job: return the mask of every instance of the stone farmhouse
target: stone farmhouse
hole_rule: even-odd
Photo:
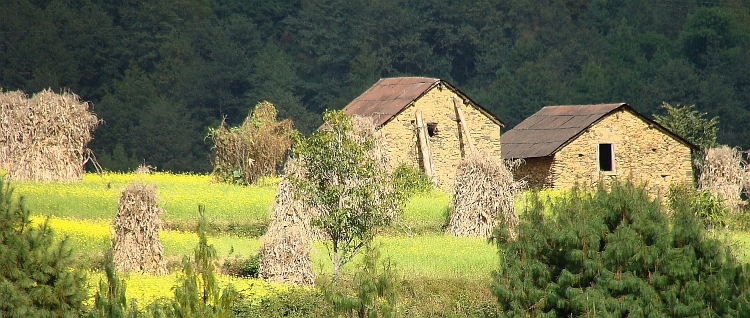
[[[521,159],[525,161],[515,173],[517,178],[525,178],[531,186],[567,188],[577,184],[595,185],[600,182],[607,182],[616,177],[623,179],[631,178],[635,183],[646,182],[649,190],[665,195],[670,184],[692,181],[691,151],[697,149],[695,145],[635,111],[630,105],[623,103],[611,104],[556,106],[545,107],[504,134],[502,138],[502,154],[504,159]]]
[[[479,153],[487,153],[499,159],[501,153],[500,130],[505,124],[489,111],[473,101],[463,93],[447,82],[436,78],[411,77],[381,79],[343,109],[346,114],[371,117],[383,137],[388,156],[393,167],[402,163],[423,169],[440,187],[447,189],[452,187],[459,161],[473,150]]]

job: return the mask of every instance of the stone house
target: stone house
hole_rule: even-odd
[[[371,117],[382,136],[388,156],[393,167],[402,163],[423,169],[441,188],[448,189],[453,185],[457,167],[463,157],[470,153],[472,147],[479,153],[487,153],[498,158],[501,156],[500,130],[505,124],[489,111],[478,104],[447,82],[436,78],[412,77],[383,78],[342,109],[347,114]],[[464,133],[463,125],[468,134]]]
[[[555,188],[568,188],[576,184],[596,185],[600,181],[606,182],[617,177],[624,179],[630,178],[637,183],[646,182],[649,190],[665,194],[670,184],[692,181],[691,151],[698,149],[695,145],[634,110],[630,105],[623,103],[611,104],[558,106],[546,106],[504,134],[502,138],[502,154],[504,159],[522,159],[526,162],[520,166],[514,174],[519,178],[526,178],[530,185]]]

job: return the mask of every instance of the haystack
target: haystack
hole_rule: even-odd
[[[447,233],[457,236],[472,236],[489,237],[496,226],[502,224],[508,227],[511,238],[515,237],[515,228],[519,222],[515,211],[514,198],[521,192],[525,185],[524,181],[513,181],[512,169],[517,166],[519,162],[501,162],[488,155],[479,156],[467,156],[459,165],[453,189],[453,210],[450,217]]]
[[[5,92],[0,91],[0,167],[7,171],[7,178],[14,180],[51,181],[66,181],[81,180],[84,172],[83,168],[86,158],[86,146],[92,139],[91,134],[99,122],[96,116],[88,111],[89,103],[80,101],[79,96],[67,91],[59,94],[47,89],[34,95],[31,99],[21,91]]]
[[[142,272],[161,273],[165,272],[164,251],[158,232],[162,227],[162,222],[160,217],[161,211],[157,204],[156,190],[155,186],[139,182],[131,182],[122,192],[118,202],[118,212],[112,223],[112,229],[114,233],[114,262],[118,270],[123,271],[133,270]]]
[[[213,150],[215,154],[214,169],[212,176],[217,181],[233,183],[252,184],[257,182],[260,177],[274,175],[278,165],[282,163],[292,142],[293,125],[291,120],[277,121],[277,111],[271,103],[265,101],[256,105],[240,127],[227,128],[226,123],[222,122],[219,128],[211,129],[209,135],[214,143]]]
[[[285,168],[285,174],[278,185],[271,218],[268,229],[262,238],[263,245],[260,251],[262,255],[259,268],[259,275],[266,279],[281,281],[289,281],[301,284],[313,284],[314,276],[311,269],[310,250],[309,242],[313,239],[320,238],[321,234],[311,225],[311,221],[316,215],[316,211],[310,207],[300,198],[295,198],[295,190],[290,178],[303,178],[304,174],[296,163],[296,159],[289,159]]]
[[[747,183],[747,163],[743,160],[741,152],[736,148],[731,148],[725,145],[716,148],[712,148],[707,151],[704,160],[701,164],[701,174],[698,179],[698,186],[699,190],[707,190],[713,194],[722,198],[729,207],[735,207],[741,200],[741,195],[743,190],[743,186]]]

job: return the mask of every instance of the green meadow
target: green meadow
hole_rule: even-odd
[[[110,243],[110,222],[117,212],[117,202],[121,191],[129,182],[138,181],[157,185],[158,204],[164,209],[162,217],[167,226],[160,233],[169,267],[175,269],[172,274],[159,276],[130,273],[126,275],[128,298],[137,298],[138,307],[143,307],[153,300],[171,295],[170,289],[176,278],[176,268],[183,256],[191,255],[198,236],[191,230],[198,217],[198,205],[205,205],[207,219],[214,229],[208,241],[215,246],[220,260],[255,255],[262,244],[257,231],[232,231],[233,227],[248,227],[267,224],[270,217],[278,179],[264,180],[260,186],[238,186],[212,182],[208,175],[158,173],[150,174],[106,173],[102,176],[90,173],[80,182],[14,182],[15,194],[22,196],[26,206],[32,211],[34,223],[42,223],[47,219],[58,237],[67,236],[80,266],[91,269],[89,277],[92,290],[102,276],[100,269],[104,254]],[[375,243],[380,248],[382,256],[388,257],[395,266],[401,282],[401,294],[400,307],[403,312],[430,316],[433,312],[445,311],[457,314],[474,312],[491,301],[488,288],[491,272],[497,265],[498,255],[495,247],[482,238],[458,238],[444,234],[442,229],[450,209],[450,197],[438,190],[413,196],[396,222],[377,237]],[[245,298],[264,297],[291,287],[283,284],[223,276],[222,283],[232,283]],[[318,276],[330,275],[332,269],[323,242],[315,242],[311,252],[312,266]],[[343,268],[344,274],[355,270],[358,262],[357,258]]]
[[[260,235],[269,221],[278,180],[268,179],[259,186],[237,186],[212,182],[207,175],[160,173],[136,174],[106,173],[102,175],[86,174],[82,181],[73,183],[45,182],[14,182],[15,194],[23,197],[26,207],[30,209],[35,223],[49,222],[58,237],[67,236],[80,267],[89,269],[89,280],[92,293],[102,276],[101,268],[104,253],[110,244],[110,223],[117,211],[117,202],[121,191],[129,182],[140,181],[157,185],[158,204],[164,209],[163,219],[167,226],[159,233],[171,273],[163,275],[131,273],[124,274],[127,284],[127,298],[136,298],[138,307],[143,308],[155,300],[171,295],[181,259],[192,252],[198,239],[192,229],[198,217],[198,205],[206,206],[206,217],[214,230],[210,232],[209,241],[216,248],[220,263],[227,259],[246,258],[256,254],[262,244]],[[398,275],[398,311],[407,316],[479,316],[497,306],[489,291],[491,272],[499,265],[498,250],[483,238],[459,238],[444,234],[443,229],[450,210],[450,195],[434,190],[427,193],[416,194],[409,200],[397,221],[374,240],[382,254],[394,264]],[[314,304],[322,304],[321,295],[311,288],[247,278],[239,278],[221,275],[219,279],[222,284],[232,284],[240,293],[245,304],[262,304],[273,298],[291,302],[290,308],[311,300],[307,298],[289,298],[300,293],[312,297]],[[323,242],[314,242],[311,253],[312,266],[317,276],[331,275],[332,269]],[[723,232],[723,236],[742,262],[750,261],[746,252],[750,237],[746,232]],[[541,194],[542,200],[557,200],[563,195],[561,191],[546,191]],[[357,258],[341,269],[346,275],[357,269]],[[515,203],[519,213],[523,213],[526,201],[522,198]],[[316,316],[315,305],[309,305],[310,315]]]

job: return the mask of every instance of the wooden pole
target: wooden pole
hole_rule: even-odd
[[[472,156],[476,155],[476,148],[475,148],[464,117],[461,106],[462,101],[454,95],[453,100],[455,108],[457,113],[460,126],[462,133],[465,137],[469,146]]]
[[[417,109],[415,114],[416,118],[416,123],[418,136],[420,144],[420,148],[422,155],[423,166],[426,174],[431,180],[433,177],[433,170],[431,156],[431,150],[430,150],[427,137],[426,126],[424,123],[421,110]]]

